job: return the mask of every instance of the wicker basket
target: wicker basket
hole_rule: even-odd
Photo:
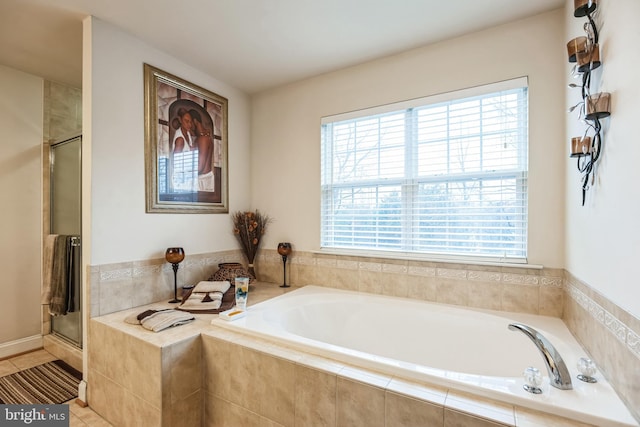
[[[229,263],[222,263],[218,264],[219,269],[209,278],[209,280],[216,281],[228,281],[235,286],[235,277],[249,277],[251,283],[255,282],[255,277],[240,263],[231,262]]]

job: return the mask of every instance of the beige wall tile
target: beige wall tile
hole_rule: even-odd
[[[114,353],[113,357],[124,359],[124,363],[123,374],[118,375],[123,386],[134,395],[139,397],[157,408],[162,408],[162,383],[161,348],[130,335],[126,335],[124,340],[120,342],[118,346],[114,348]]]
[[[334,277],[335,282],[329,284],[329,286],[338,288],[340,289],[356,291],[358,290],[358,283],[359,275],[357,269],[348,269],[338,268],[334,270]]]
[[[317,273],[317,267],[314,265],[296,265],[294,269],[296,273],[292,275],[293,277],[293,283],[301,286],[309,284],[318,284]]]
[[[256,374],[262,371],[261,362],[262,358],[259,352],[240,346],[235,346],[232,352],[229,360],[230,390],[226,398],[233,403],[256,413],[259,413],[263,389],[262,384],[256,379]]]
[[[107,421],[115,426],[119,426],[124,425],[124,413],[121,409],[115,410],[113,408],[123,408],[126,397],[124,388],[100,374],[90,370],[89,374],[87,394],[88,392],[88,403],[92,410],[102,417]]]
[[[468,305],[469,297],[469,283],[465,280],[444,279],[440,278],[437,283],[436,287],[437,291],[436,301],[440,303],[451,304],[466,306]]]
[[[563,313],[564,301],[564,289],[556,287],[540,286],[539,309],[539,314],[541,315],[557,317],[561,318]]]
[[[407,293],[407,297],[419,300],[430,301],[436,301],[437,297],[437,288],[436,281],[434,277],[414,275],[408,275],[407,278],[408,284]]]
[[[254,381],[258,383],[257,387],[260,392],[259,406],[260,406],[259,414],[269,419],[286,426],[293,426],[295,415],[295,364],[280,358],[261,353],[259,359],[259,363],[260,369],[253,373]]]
[[[101,315],[115,312],[127,309],[133,307],[133,281],[130,277],[118,280],[101,281],[100,288],[99,302]]]
[[[382,286],[382,293],[389,296],[406,297],[408,296],[409,285],[408,276],[405,274],[397,273],[389,273],[382,272],[380,275],[380,282]]]
[[[261,427],[261,418],[258,414],[254,413],[232,403],[228,402],[216,397],[209,393],[205,392],[203,427],[229,427],[233,426],[252,427]]]
[[[509,284],[505,283],[504,285],[502,299],[502,310],[526,313],[537,314],[539,309],[539,290],[537,286],[529,286],[517,284]]]
[[[296,365],[295,370],[295,427],[302,427],[325,426],[330,427],[336,425],[336,389],[337,379],[336,375],[305,367],[300,365]]]
[[[444,408],[440,406],[390,392],[386,392],[385,397],[385,425],[397,427],[424,426],[439,426],[443,424],[444,420]]]
[[[226,341],[217,339],[203,334],[202,339],[202,349],[203,351],[202,358],[204,362],[203,370],[204,374],[203,383],[203,388],[209,393],[218,397],[230,396],[231,384],[230,386],[231,374],[231,363],[230,359],[231,349],[234,345]]]
[[[199,390],[190,395],[185,395],[182,399],[178,400],[168,407],[168,411],[164,409],[163,413],[162,426],[183,427],[187,427],[191,426],[195,427],[199,427],[203,425],[202,420],[203,410],[202,406],[203,400],[202,396],[203,390]]]
[[[375,294],[382,294],[383,290],[383,286],[381,280],[380,273],[375,271],[365,270],[360,269],[358,273],[358,291],[365,292]]]
[[[293,425],[294,421],[295,364],[291,362],[240,346],[236,346],[231,353],[229,366],[231,390],[227,398],[236,404],[258,414],[287,426]]]
[[[502,298],[503,284],[498,282],[481,282],[479,281],[470,283],[469,288],[469,295],[468,306],[473,307],[494,310],[500,310],[502,307]]]
[[[370,386],[338,376],[337,381],[337,399],[336,404],[337,426],[385,427],[384,415],[385,407],[384,403],[385,399],[385,393],[384,389]]]
[[[171,404],[184,399],[185,396],[192,394],[202,388],[202,379],[203,375],[202,362],[202,348],[200,335],[171,345],[170,350],[171,356],[171,360],[169,365],[171,378]]]

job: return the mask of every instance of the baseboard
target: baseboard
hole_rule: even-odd
[[[10,357],[27,352],[38,349],[43,347],[43,340],[42,335],[32,335],[34,336],[27,337],[12,341],[0,344],[0,359],[2,359]]]

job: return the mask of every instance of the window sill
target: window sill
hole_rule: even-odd
[[[529,264],[526,259],[518,260],[501,261],[497,259],[486,258],[478,259],[470,257],[458,256],[441,256],[401,252],[390,252],[340,249],[327,249],[313,250],[309,252],[322,255],[332,255],[373,258],[388,259],[442,263],[475,265],[518,268],[535,269],[543,269],[544,267],[538,264]]]

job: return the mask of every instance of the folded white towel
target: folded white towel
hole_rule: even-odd
[[[192,292],[188,299],[184,301],[180,306],[181,309],[196,310],[213,310],[217,309],[221,306],[223,295],[223,293],[219,292],[208,292],[204,293],[196,292]],[[208,294],[209,298],[204,302]]]
[[[156,332],[158,332],[168,328],[181,325],[192,321],[196,318],[191,314],[174,310],[167,311],[161,311],[143,318],[141,321],[142,326],[147,329]]]
[[[224,294],[230,287],[231,285],[229,281],[200,281],[192,291],[196,293],[216,292],[220,292]]]

